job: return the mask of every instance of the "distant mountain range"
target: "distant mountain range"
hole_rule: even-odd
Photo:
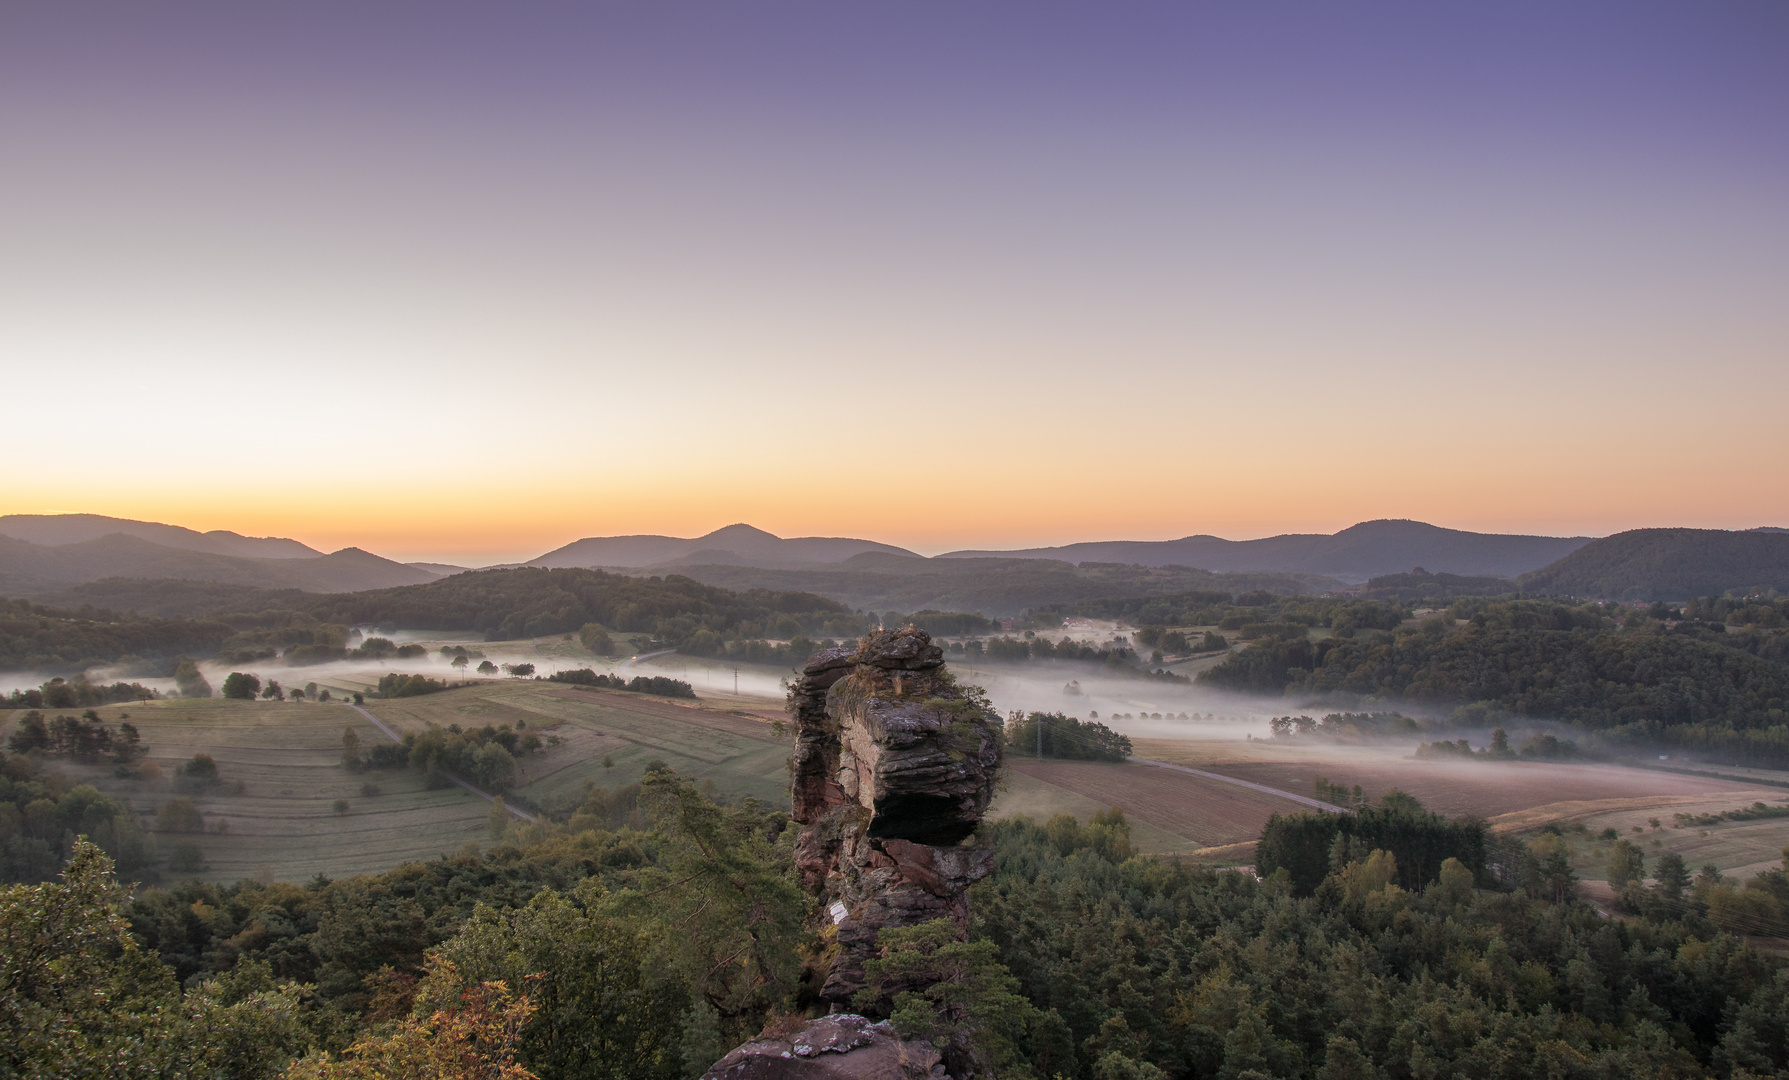
[[[116,534],[138,538],[164,547],[246,558],[275,559],[315,558],[324,554],[295,540],[283,538],[254,538],[223,530],[201,533],[184,527],[87,514],[35,515],[0,515],[0,535],[39,545],[60,546],[85,542]]]
[[[1510,577],[1547,565],[1590,541],[1588,537],[1563,538],[1466,532],[1405,520],[1378,520],[1358,524],[1334,534],[1288,534],[1240,542],[1202,534],[1169,541],[1108,541],[1000,552],[968,550],[946,553],[938,558],[1014,557],[1059,559],[1070,562],[1110,562],[1150,566],[1181,565],[1214,571],[1288,572],[1324,575],[1352,583],[1422,567],[1432,573]]]
[[[894,545],[839,537],[783,538],[741,523],[694,538],[645,535],[582,538],[521,565],[537,567],[590,567],[654,573],[675,572],[722,587],[808,590],[864,609],[941,607],[1005,614],[1040,603],[1069,602],[1092,594],[1159,595],[1169,590],[1211,589],[1321,592],[1378,578],[1385,594],[1508,590],[1613,599],[1676,599],[1758,588],[1789,589],[1789,531],[1769,527],[1745,531],[1646,528],[1598,540],[1464,532],[1413,521],[1385,520],[1361,523],[1334,534],[1291,534],[1241,542],[1201,535],[1168,541],[1105,541],[1011,551],[955,551],[930,559]],[[441,563],[398,563],[352,547],[325,555],[293,539],[249,537],[221,530],[204,533],[165,524],[79,514],[0,516],[0,595],[42,597],[106,579],[197,581],[224,586],[340,593],[426,583],[465,570]],[[101,591],[136,594],[144,586],[117,584]]]
[[[670,567],[681,565],[729,565],[774,568],[836,564],[867,551],[918,559],[922,556],[902,548],[866,540],[822,537],[782,538],[746,524],[734,524],[693,539],[648,535],[585,538],[549,552],[523,565],[546,567],[592,567],[625,568]]]
[[[353,547],[325,555],[291,541],[263,540],[228,534],[204,534],[182,530],[166,535],[192,546],[207,540],[227,546],[241,540],[262,550],[293,550],[285,544],[310,553],[306,556],[250,557],[222,554],[204,547],[168,545],[118,530],[89,539],[51,544],[31,542],[0,534],[0,594],[22,597],[40,596],[76,585],[108,578],[175,579],[323,593],[347,592],[415,584],[436,580],[443,575],[388,560]]]

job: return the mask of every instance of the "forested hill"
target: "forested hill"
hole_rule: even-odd
[[[1662,608],[1636,611],[1530,600],[1492,601],[1459,600],[1445,613],[1412,627],[1311,640],[1301,632],[1264,637],[1200,677],[1208,683],[1238,690],[1287,693],[1349,700],[1378,699],[1450,707],[1479,703],[1515,717],[1567,721],[1615,741],[1644,739],[1734,757],[1753,755],[1779,763],[1789,762],[1789,602],[1700,602],[1680,612]]]
[[[1692,529],[1639,529],[1592,541],[1553,563],[1519,578],[1516,583],[1523,592],[1602,599],[1683,601],[1694,597],[1776,590],[1789,592],[1789,534],[1767,530],[1735,531]]]
[[[1149,566],[1115,563],[1081,563],[1025,558],[919,558],[863,553],[835,566],[822,568],[769,569],[732,565],[679,566],[678,572],[706,583],[732,589],[798,590],[828,596],[855,609],[913,611],[925,609],[982,613],[991,616],[1013,616],[1031,608],[1060,608],[1113,596],[1167,596],[1201,589],[1232,594],[1266,590],[1282,594],[1325,593],[1342,585],[1337,579],[1310,574],[1272,573],[1216,573],[1179,565]]]
[[[97,663],[110,663],[131,655],[143,661],[168,660],[180,654],[208,656],[235,632],[219,621],[138,617],[91,609],[68,611],[0,598],[0,671],[71,673]],[[132,676],[151,673],[133,670]]]
[[[747,631],[755,636],[786,636],[804,631],[847,634],[861,630],[861,620],[840,604],[817,595],[757,589],[739,592],[708,586],[683,576],[633,577],[586,569],[515,568],[464,573],[421,585],[320,597],[310,600],[304,610],[323,622],[446,630],[478,630],[498,640],[572,632],[591,622],[622,632],[644,632],[678,645],[701,629],[729,635]],[[828,620],[840,622],[840,628],[825,630]]]

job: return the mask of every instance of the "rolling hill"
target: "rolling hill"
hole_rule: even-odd
[[[296,589],[308,592],[346,592],[424,583],[438,579],[439,575],[388,560],[353,547],[328,554],[297,558],[249,558],[168,546],[125,533],[112,533],[88,540],[54,545],[37,544],[0,534],[0,594],[35,598],[76,585],[108,578],[181,579],[274,589]]]
[[[955,551],[937,557],[941,559],[1001,557],[1123,563],[1150,566],[1175,564],[1219,572],[1267,572],[1316,574],[1356,583],[1421,566],[1429,571],[1463,575],[1510,577],[1545,566],[1590,541],[1583,537],[1568,538],[1464,532],[1406,520],[1380,520],[1358,524],[1335,534],[1288,534],[1241,542],[1203,535],[1168,541],[1108,541],[1009,551]]]
[[[1601,599],[1681,601],[1700,596],[1717,596],[1736,591],[1789,590],[1789,534],[1773,529],[1742,531],[1661,528],[1633,530],[1590,542],[1555,562],[1518,578],[1517,584],[1523,591]]]
[[[736,565],[760,567],[785,567],[838,563],[861,553],[876,552],[919,559],[915,553],[890,545],[860,539],[819,537],[781,538],[746,524],[735,524],[693,539],[648,535],[585,538],[544,554],[524,565],[551,568],[587,567],[637,568],[685,565]]]

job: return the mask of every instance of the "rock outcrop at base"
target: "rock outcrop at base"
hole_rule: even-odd
[[[820,995],[837,1007],[849,1005],[864,985],[864,964],[881,929],[950,917],[966,935],[968,922],[966,889],[993,869],[990,849],[960,846],[975,830],[990,803],[1001,755],[1000,719],[975,689],[959,687],[943,668],[943,653],[925,632],[911,628],[875,632],[858,643],[816,653],[790,692],[789,706],[798,726],[792,789],[793,817],[805,827],[797,840],[796,861],[808,889],[821,897],[837,926],[837,947]]]
[[[701,1080],[948,1080],[940,1054],[926,1040],[901,1041],[887,1022],[874,1022],[860,1015],[836,1014],[811,1021],[803,1029],[785,1036],[768,1032],[730,1052],[705,1073]]]

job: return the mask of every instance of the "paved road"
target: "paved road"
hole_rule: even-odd
[[[361,706],[348,703],[350,708],[357,712],[395,742],[402,743],[401,737]],[[495,802],[495,797],[448,773],[440,772],[442,776],[472,793],[489,802]],[[504,808],[518,818],[532,823],[536,821],[536,817],[506,803]]]
[[[1275,788],[1216,773],[1149,759],[1130,758],[1134,762],[1189,774],[1246,788],[1270,795],[1284,798],[1321,811],[1338,813],[1345,812],[1344,808]]]

